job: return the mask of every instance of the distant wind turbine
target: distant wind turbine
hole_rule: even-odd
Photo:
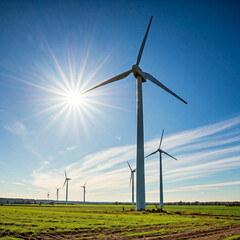
[[[49,199],[49,193],[48,191],[47,195],[48,201]]]
[[[155,153],[159,152],[160,168],[160,207],[163,207],[163,186],[162,171],[162,153],[163,153],[176,160],[177,160],[177,159],[161,149],[161,146],[163,137],[164,129],[163,129],[160,141],[159,148],[155,151],[145,157],[146,158],[150,156],[155,154]]]
[[[86,181],[85,184],[82,186],[81,186],[83,189],[83,204],[85,204],[85,200],[86,190]]]
[[[60,188],[56,188],[56,192],[57,200],[58,202],[59,196],[59,192]]]
[[[130,179],[130,186],[132,181],[132,205],[134,205],[134,174],[136,170],[137,169],[132,169],[128,161],[127,162],[131,172]]]
[[[137,59],[136,64],[133,65],[131,69],[127,71],[105,81],[83,92],[83,94],[97,88],[105,85],[122,79],[126,77],[132,72],[137,81],[137,161],[136,166],[137,170],[137,174],[136,178],[137,182],[136,191],[137,191],[136,198],[136,210],[145,210],[145,183],[144,160],[144,146],[143,123],[143,117],[142,94],[142,82],[146,82],[147,78],[149,80],[166,91],[186,104],[188,103],[181,98],[152,76],[148,73],[142,71],[139,66],[142,54],[148,34],[151,23],[153,17],[151,17],[149,24],[142,43],[139,51]]]
[[[64,187],[66,183],[66,206],[68,202],[68,181],[72,179],[70,178],[69,177],[68,179],[67,174],[65,169],[65,180],[63,186]]]

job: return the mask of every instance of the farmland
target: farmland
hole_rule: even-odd
[[[240,207],[212,206],[167,206],[163,208],[163,212],[159,212],[154,206],[147,206],[147,211],[138,212],[134,211],[134,207],[127,205],[74,205],[70,206],[60,205],[52,206],[44,205],[40,206],[36,205],[6,205],[0,207],[0,238],[3,239],[90,239],[99,239],[103,238],[116,239],[134,239],[138,238],[155,239],[159,238],[160,235],[162,239],[189,239],[194,237],[196,239],[224,239],[232,237],[228,239],[239,239],[240,231]]]

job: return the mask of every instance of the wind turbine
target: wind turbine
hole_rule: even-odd
[[[142,54],[148,34],[151,23],[153,17],[151,17],[149,24],[139,51],[137,59],[136,64],[133,65],[131,69],[127,71],[105,81],[83,92],[83,94],[97,88],[105,85],[122,79],[126,77],[132,72],[137,81],[137,161],[136,165],[137,171],[136,181],[137,179],[136,194],[136,210],[145,210],[145,183],[144,160],[144,145],[143,122],[143,117],[142,94],[142,82],[146,82],[147,79],[163,89],[186,104],[188,103],[185,101],[148,73],[142,71],[139,66]]]
[[[133,170],[130,165],[128,161],[127,162],[131,172],[130,179],[130,185],[132,181],[132,205],[134,205],[134,174],[136,170],[136,169]]]
[[[48,202],[49,200],[49,191],[47,194]]]
[[[64,187],[66,183],[66,206],[68,202],[68,181],[72,179],[70,178],[69,177],[68,179],[67,174],[65,169],[65,180],[63,186]]]
[[[83,204],[85,204],[85,200],[86,188],[86,181],[85,184],[82,186],[81,186],[83,189]]]
[[[163,137],[164,129],[163,129],[160,141],[159,148],[155,151],[145,157],[146,158],[150,156],[155,154],[155,153],[159,152],[160,168],[160,207],[163,207],[163,187],[162,172],[162,153],[166,154],[167,155],[175,160],[177,160],[177,159],[161,149],[161,146]]]
[[[57,200],[58,202],[59,196],[59,189],[61,188],[56,188],[56,192]]]

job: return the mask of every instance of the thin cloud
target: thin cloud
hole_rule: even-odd
[[[7,130],[19,136],[26,136],[27,132],[26,126],[22,123],[20,121],[16,121],[16,122],[10,125],[3,127]]]
[[[164,137],[163,141],[162,148],[175,156],[179,161],[169,160],[167,156],[163,156],[164,183],[168,183],[176,181],[180,182],[185,180],[194,179],[210,176],[217,173],[240,167],[240,117],[236,117],[231,119],[213,124],[184,131]],[[136,162],[136,144],[131,145],[119,146],[110,148],[90,154],[69,165],[53,170],[47,165],[43,165],[32,173],[34,186],[45,189],[63,184],[64,178],[64,169],[67,169],[68,176],[73,179],[70,183],[71,191],[76,192],[75,197],[79,193],[82,182],[87,180],[87,184],[92,197],[95,190],[106,193],[101,195],[103,199],[112,191],[119,190],[119,199],[128,194],[124,191],[128,190],[129,182],[129,173],[126,161]],[[159,158],[157,154],[145,160],[146,184],[150,186],[152,184],[158,184],[159,180]],[[146,155],[156,149],[159,143],[159,139],[157,138],[145,143],[145,151]],[[179,188],[179,191],[194,191],[194,188]],[[216,188],[223,185],[210,185],[201,188]],[[68,150],[75,150],[74,146]],[[110,194],[109,199],[113,199]],[[166,191],[172,191],[167,188]]]
[[[25,186],[27,185],[24,183],[18,182],[13,182],[12,184]]]
[[[175,192],[196,191],[205,190],[218,189],[219,187],[232,186],[236,185],[240,185],[240,181],[236,181],[232,182],[228,182],[212,184],[198,185],[189,186],[185,187],[182,187],[174,189],[169,189],[165,191],[167,192]]]
[[[65,154],[74,150],[77,149],[77,146],[75,145],[71,146],[70,146],[65,149],[66,150],[59,151],[59,154]]]

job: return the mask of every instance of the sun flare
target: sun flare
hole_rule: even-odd
[[[42,70],[40,74],[36,68],[30,77],[26,74],[26,78],[7,75],[6,76],[22,83],[37,89],[37,97],[33,100],[39,103],[39,110],[33,113],[29,118],[36,118],[40,119],[39,116],[44,115],[48,118],[47,122],[42,129],[41,133],[45,132],[57,122],[61,122],[60,136],[68,129],[71,124],[77,136],[79,132],[77,129],[81,126],[84,132],[88,133],[88,125],[93,124],[97,127],[98,121],[95,115],[103,114],[100,107],[101,106],[116,108],[114,106],[104,103],[96,99],[96,94],[91,96],[89,99],[88,94],[83,94],[90,81],[94,78],[96,74],[102,67],[108,58],[108,55],[106,58],[93,72],[89,72],[87,77],[84,79],[84,74],[88,57],[88,53],[87,51],[86,56],[81,59],[79,65],[74,57],[69,57],[67,64],[62,63],[62,66],[51,49],[48,48],[51,57],[49,61],[51,68],[47,69],[45,66],[37,65]],[[31,78],[33,74],[34,79]]]
[[[80,106],[83,102],[82,94],[79,91],[73,90],[69,92],[66,97],[66,101],[68,105],[73,106]]]

